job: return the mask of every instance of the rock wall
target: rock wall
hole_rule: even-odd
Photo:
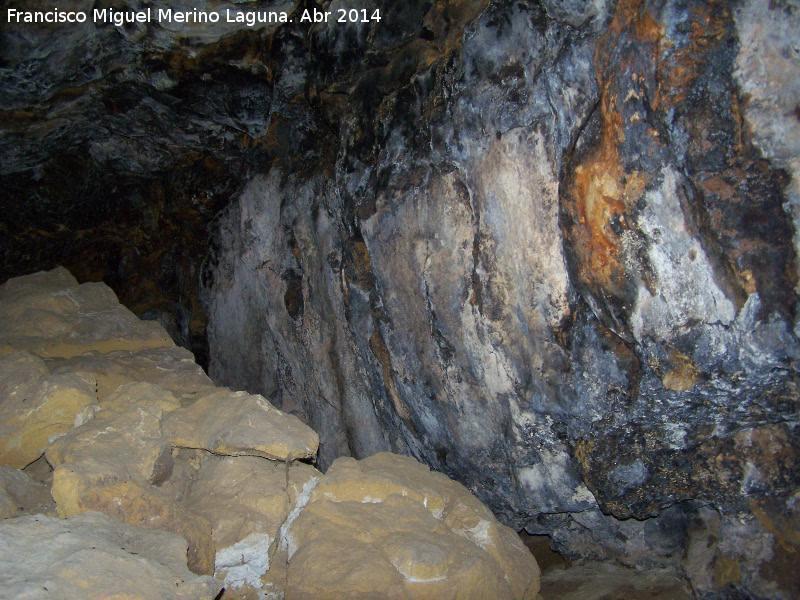
[[[302,173],[270,168],[253,179],[216,221],[201,294],[210,319],[211,375],[224,383],[267,393],[278,406],[305,419],[320,433],[322,466],[343,454],[362,456],[388,449],[412,455],[466,484],[511,526],[553,536],[557,548],[574,556],[606,557],[637,565],[681,563],[699,596],[734,594],[788,598],[798,590],[797,580],[780,572],[798,545],[777,534],[782,519],[796,519],[798,460],[797,221],[792,146],[798,121],[791,98],[800,78],[794,23],[800,16],[796,3],[621,2],[414,2],[400,15],[384,9],[391,26],[314,26],[304,70],[311,113],[325,127],[323,146]]]
[[[466,484],[509,526],[549,536],[561,552],[650,567],[679,566],[699,597],[795,597],[800,589],[791,561],[798,548],[797,531],[800,194],[799,187],[800,4],[795,0],[412,0],[401,4],[376,0],[331,0],[325,9],[380,9],[381,21],[222,28],[163,25],[0,28],[0,181],[4,192],[0,223],[0,279],[65,262],[84,280],[105,279],[137,314],[160,319],[176,339],[196,352],[217,383],[262,394],[320,434],[319,466],[324,469],[340,456],[364,457],[387,450],[411,455]],[[319,6],[309,1],[214,3],[213,8],[301,11]]]

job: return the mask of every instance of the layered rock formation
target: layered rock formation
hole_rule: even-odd
[[[265,394],[319,430],[323,466],[342,453],[359,457],[387,449],[413,455],[467,485],[510,525],[552,537],[561,552],[645,566],[681,565],[700,596],[793,597],[800,588],[784,567],[798,549],[776,523],[797,523],[798,459],[797,222],[790,156],[798,120],[790,99],[800,77],[796,40],[784,23],[798,23],[800,7],[788,2],[762,9],[757,3],[624,1],[619,3],[513,2],[420,4],[418,17],[393,20],[394,29],[313,27],[307,97],[336,140],[313,169],[296,174],[277,167],[252,179],[216,223],[213,251],[205,271],[203,296],[210,320],[211,376]]]
[[[5,276],[67,260],[85,278],[104,277],[137,312],[161,319],[183,344],[202,350],[207,316],[210,373],[215,382],[260,395],[314,428],[320,435],[319,466],[326,470],[340,456],[366,457],[385,450],[411,455],[465,484],[511,527],[549,536],[562,553],[684,572],[698,597],[790,598],[800,594],[800,582],[790,566],[798,549],[798,310],[800,7],[795,0],[594,0],[449,0],[417,1],[333,0],[326,9],[380,9],[381,21],[218,27],[129,26],[3,27],[1,176],[9,206],[0,223],[0,250]],[[105,386],[136,378],[139,366],[103,366]],[[301,11],[314,2],[243,2],[237,8]],[[69,374],[73,357],[46,375]],[[200,259],[208,249],[199,290]],[[216,214],[209,241],[204,228]]]
[[[22,305],[28,307],[27,318],[17,318],[0,333],[0,408],[8,434],[0,447],[0,512],[6,522],[0,523],[0,596],[11,599],[55,595],[61,598],[215,598],[224,587],[223,599],[391,597],[401,599],[442,598],[499,598],[535,600],[539,589],[539,566],[517,536],[461,485],[410,458],[384,453],[361,462],[345,458],[323,475],[308,463],[315,459],[319,436],[296,418],[273,408],[263,397],[214,387],[199,367],[189,368],[187,352],[172,345],[161,327],[135,319],[104,284],[78,284],[65,269],[13,279],[0,287],[0,322],[8,323]],[[46,329],[39,323],[59,323]]]

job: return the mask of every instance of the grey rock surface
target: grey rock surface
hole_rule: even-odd
[[[793,3],[764,7],[669,2],[569,3],[492,2],[484,5],[443,3],[429,9],[414,5],[393,29],[317,27],[306,76],[319,112],[331,127],[330,152],[302,174],[276,167],[252,179],[216,222],[203,280],[203,299],[208,312],[212,378],[260,392],[319,431],[321,468],[340,454],[363,456],[385,449],[411,454],[467,485],[510,525],[551,535],[561,552],[653,566],[686,561],[685,546],[704,503],[751,520],[753,503],[784,502],[798,488],[798,341],[795,331],[797,223],[778,151],[768,151],[766,122],[793,138],[787,91],[768,92],[764,81],[780,78],[782,90],[791,90],[796,72],[791,51],[760,69],[753,52],[796,14]],[[470,15],[461,33],[453,33],[442,19],[457,7]],[[721,587],[751,591],[761,585],[741,572]],[[759,564],[778,564],[781,544],[772,540],[776,554]],[[784,583],[779,597],[790,597],[797,584]],[[346,53],[345,38],[358,49]],[[748,86],[758,90],[747,104]]]
[[[564,554],[621,561],[629,566],[683,568],[699,597],[794,597],[800,594],[800,580],[790,565],[800,543],[790,535],[800,471],[798,341],[798,61],[796,0],[726,2],[693,0],[443,0],[403,2],[352,0],[347,9],[381,9],[381,22],[295,24],[242,30],[91,27],[28,33],[4,28],[0,77],[0,176],[9,206],[0,225],[4,274],[53,261],[65,248],[84,279],[106,277],[137,312],[161,320],[181,344],[207,351],[209,373],[217,383],[259,394],[320,433],[319,466],[323,471],[339,456],[365,457],[387,449],[413,456],[467,485],[508,525],[549,536]],[[753,552],[736,553],[734,544],[753,539]],[[236,4],[280,8],[290,2]]]
[[[48,486],[33,479],[23,471],[11,467],[4,466],[0,468],[0,520],[18,517],[33,514],[45,514],[49,516],[55,516],[55,504],[50,494],[50,490]]]
[[[210,577],[193,575],[186,567],[186,542],[178,536],[162,531],[146,530],[124,524],[102,514],[91,512],[64,520],[39,515],[23,517],[0,522],[0,595],[5,598],[23,598],[40,599],[56,597],[66,600],[85,600],[93,598],[127,597],[157,600],[171,599],[213,600],[222,587],[222,583]]]

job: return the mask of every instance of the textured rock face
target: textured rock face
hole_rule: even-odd
[[[198,577],[185,568],[186,543],[180,537],[161,531],[150,531],[126,525],[99,513],[87,513],[67,520],[55,519],[41,515],[17,518],[0,523],[0,593],[5,598],[39,598],[54,597],[78,600],[117,598],[214,600],[222,587],[221,582],[209,577]]]
[[[798,254],[800,235],[798,176],[799,4],[795,1],[605,0],[443,0],[399,3],[352,0],[346,8],[381,7],[381,23],[292,25],[221,35],[214,27],[192,36],[177,30],[62,29],[55,40],[71,53],[43,53],[44,29],[25,37],[5,28],[3,140],[4,173],[14,208],[3,214],[5,264],[48,260],[66,235],[86,277],[103,272],[118,285],[135,265],[147,268],[149,279],[135,278],[125,301],[159,314],[184,340],[202,337],[199,295],[209,320],[210,374],[220,384],[257,393],[314,428],[320,435],[319,465],[325,470],[339,456],[365,457],[387,449],[413,456],[457,479],[480,496],[506,524],[550,535],[562,552],[644,566],[678,564],[699,595],[798,596],[800,583],[790,565],[798,540],[781,532],[798,517]],[[45,200],[82,194],[102,209],[95,223],[79,224],[83,202],[72,202],[65,216]],[[205,223],[230,198],[214,221],[200,295],[193,287],[205,241]],[[97,230],[102,251],[90,258],[78,226]],[[89,50],[100,50],[94,72],[77,69]],[[67,162],[57,147],[90,149]],[[58,196],[63,165],[73,194]],[[93,183],[116,192],[102,205]],[[109,215],[129,228],[107,227]]]
[[[226,24],[220,26],[171,23],[138,23],[118,28],[111,22],[92,22],[93,8],[140,9],[141,3],[124,1],[105,8],[80,0],[59,8],[91,13],[86,23],[77,25],[21,25],[0,19],[0,187],[3,191],[0,219],[0,280],[64,264],[82,281],[106,281],[135,313],[162,321],[172,336],[207,363],[205,333],[206,320],[198,296],[197,276],[206,248],[206,226],[254,166],[287,153],[292,136],[285,119],[294,115],[292,77],[275,77],[284,49],[281,37],[294,38],[294,31],[276,32],[276,25]],[[160,8],[231,11],[268,10],[292,12],[299,1],[206,2],[178,5],[162,2],[149,5],[154,12]],[[22,1],[13,6],[19,10],[42,11],[41,3]]]
[[[91,417],[92,407],[96,399],[94,383],[89,376],[81,374],[50,375],[43,361],[29,352],[18,351],[0,360],[0,464],[21,469],[39,458],[52,441]]]
[[[552,535],[561,551],[643,565],[687,561],[686,541],[709,526],[696,507],[708,502],[723,513],[724,532],[738,518],[772,549],[744,560],[721,546],[708,550],[713,563],[736,565],[735,574],[695,588],[705,595],[724,589],[791,597],[798,585],[774,574],[797,546],[783,545],[754,513],[762,503],[786,515],[798,482],[796,287],[798,274],[792,150],[797,119],[792,101],[800,70],[789,31],[800,10],[796,3],[650,2],[624,0],[617,3],[518,2],[413,4],[387,28],[316,26],[306,70],[313,116],[331,125],[329,146],[303,174],[276,167],[255,177],[218,219],[203,281],[210,331],[212,376],[227,384],[260,392],[319,431],[322,467],[341,454],[364,456],[387,449],[411,454],[466,484],[511,525]]]
[[[29,475],[15,468],[4,466],[0,468],[0,520],[32,514],[46,514],[50,516],[55,516],[55,506],[48,487],[43,484],[32,479]]]

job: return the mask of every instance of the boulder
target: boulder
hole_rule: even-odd
[[[298,459],[309,459],[315,456],[319,442],[317,434],[295,417],[279,411],[260,395],[250,395],[244,392],[234,392],[224,389],[220,389],[202,396],[190,406],[172,412],[164,417],[161,430],[173,446],[204,449],[216,454],[229,455],[250,455],[279,460],[290,461]]]
[[[120,304],[114,292],[103,283],[87,283],[79,285],[65,269],[60,267],[51,271],[15,278],[0,286],[0,347],[7,353],[9,348],[26,350],[43,357],[72,357],[92,351],[105,352],[175,346],[167,333],[158,323],[139,320],[132,312]]]
[[[91,511],[101,512],[125,523],[149,529],[159,529],[176,533],[188,542],[188,567],[193,573],[210,575],[214,573],[214,554],[210,525],[204,518],[191,514],[167,494],[161,492],[158,488],[134,479],[118,481],[112,476],[108,482],[98,481],[94,468],[99,464],[94,461],[83,461],[79,463],[65,463],[54,472],[53,496],[58,506],[58,515],[65,518]]]
[[[155,406],[141,406],[121,412],[103,410],[97,413],[93,420],[56,440],[46,451],[47,461],[56,469],[64,463],[92,462],[96,464],[94,481],[98,483],[112,478],[118,481],[134,479],[156,485],[166,480],[172,472],[172,462],[171,445],[160,436],[161,409]],[[56,476],[54,482],[54,494],[64,497],[59,487],[61,480]]]
[[[0,469],[0,520],[5,519],[40,513],[55,516],[55,504],[51,496],[49,487],[32,479],[28,474],[15,468],[3,466]]]
[[[54,468],[52,494],[56,502],[59,517],[69,517],[91,510],[102,512],[128,524],[170,531],[183,536],[189,544],[189,568],[198,573],[211,575],[214,571],[213,549],[210,526],[206,520],[186,511],[170,491],[157,488],[172,475],[173,461],[171,447],[160,435],[161,408],[145,405],[118,412],[114,410],[100,410],[93,420],[56,441],[47,451],[46,457]],[[122,389],[117,399],[128,397]],[[155,386],[144,384],[151,393]],[[109,399],[114,406],[114,394]],[[134,389],[141,384],[130,384]]]
[[[310,494],[308,505],[286,526],[283,538],[288,557],[287,598],[356,598],[368,594],[397,598],[535,598],[539,588],[539,570],[534,559],[513,531],[500,524],[490,512],[462,486],[437,473],[433,473],[414,459],[382,452],[359,462],[349,458],[338,459]],[[344,556],[340,548],[349,549]]]
[[[164,531],[147,530],[124,524],[102,514],[92,512],[64,520],[39,515],[22,517],[0,523],[0,598],[58,598],[62,600],[87,600],[112,598],[146,600],[214,600],[223,584],[208,576],[197,577],[186,568],[186,542],[178,536]]]
[[[52,358],[47,360],[47,365],[53,373],[87,372],[93,374],[97,380],[98,398],[103,399],[125,382],[147,382],[155,384],[179,397],[192,398],[200,392],[215,388],[214,383],[196,363],[192,354],[184,348],[176,346],[167,346],[159,348],[146,348],[138,350],[123,350],[101,354],[94,353],[65,359],[61,358]]]
[[[92,405],[96,402],[95,383],[90,376],[83,374],[50,375],[42,360],[26,351],[12,352],[0,360],[0,465],[22,468],[39,458],[50,443],[56,438],[66,433],[89,417]]]
[[[299,463],[290,466],[261,458],[248,456],[226,457],[207,455],[203,459],[184,505],[189,512],[204,518],[211,524],[215,553],[215,575],[224,581],[228,590],[260,590],[263,586],[261,579],[270,568],[270,556],[274,551],[279,532],[300,492],[308,482],[322,476],[314,467]]]

